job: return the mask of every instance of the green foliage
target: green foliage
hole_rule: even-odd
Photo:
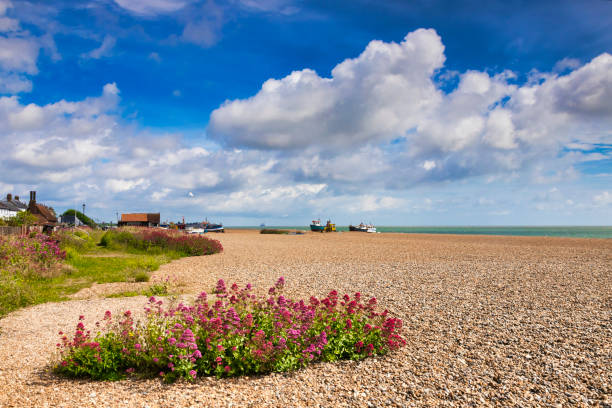
[[[27,226],[32,225],[36,223],[38,219],[32,214],[27,210],[25,211],[20,211],[14,216],[6,220],[7,225],[12,226]]]
[[[134,273],[134,281],[137,282],[148,282],[150,278],[148,273],[144,271],[138,271]]]
[[[110,249],[119,249],[135,253],[162,254],[173,254],[177,257],[208,255],[220,252],[224,249],[219,241],[200,236],[189,235],[176,231],[141,228],[137,229],[124,228],[116,230],[109,230],[101,237],[100,245]]]
[[[144,295],[149,297],[154,296],[165,296],[169,295],[169,288],[167,282],[161,282],[163,283],[158,283],[150,286],[148,289],[143,292]]]
[[[262,229],[261,231],[260,229],[260,234],[289,234],[289,232],[288,230],[270,229]]]
[[[149,297],[154,296],[167,296],[170,294],[169,287],[167,282],[163,282],[152,285],[146,289],[141,291],[127,291],[111,294],[107,296],[108,298],[131,297],[142,295]]]
[[[62,214],[63,216],[68,215],[75,215],[76,213],[76,216],[80,221],[86,225],[87,225],[92,228],[96,228],[97,224],[90,218],[81,212],[74,209],[68,209]]]
[[[60,242],[60,247],[66,251],[70,249],[78,253],[85,253],[93,250],[96,246],[96,240],[93,231],[91,233],[84,230],[76,229],[75,230],[67,229],[54,232],[54,238]]]

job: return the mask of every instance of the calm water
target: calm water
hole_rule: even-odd
[[[440,227],[438,226],[426,227],[384,226],[377,226],[377,231],[384,233],[415,233],[438,234],[464,234],[487,235],[531,236],[570,237],[593,238],[612,238],[612,226],[600,226],[596,227],[588,226],[545,226],[541,227],[531,226],[494,226],[480,227],[476,226]],[[309,230],[309,226],[266,226],[266,228],[272,228],[302,230]],[[348,226],[338,226],[337,231],[348,231]],[[238,228],[260,229],[260,227],[254,227],[233,227]]]

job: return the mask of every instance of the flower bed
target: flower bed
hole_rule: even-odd
[[[104,380],[122,379],[127,375],[159,376],[170,382],[180,378],[193,381],[197,376],[234,376],[294,370],[316,361],[355,360],[386,353],[406,344],[400,334],[401,320],[388,316],[388,311],[376,312],[376,298],[365,301],[359,293],[339,299],[336,290],[323,299],[312,297],[307,301],[294,301],[283,297],[284,278],[280,278],[265,297],[253,296],[250,284],[241,289],[234,283],[228,291],[223,280],[219,281],[210,302],[206,293],[202,292],[193,305],[180,304],[165,308],[162,301],[151,297],[145,309],[145,320],[137,323],[129,310],[116,319],[107,311],[102,322],[96,323],[97,334],[93,335],[84,325],[81,315],[74,335],[69,336],[60,332],[61,342],[57,344],[61,358],[55,366],[55,372],[71,377],[85,377]]]
[[[30,236],[24,236],[4,238],[0,237],[0,269],[8,270],[25,275],[30,275],[47,276],[52,275],[61,267],[61,262],[66,256],[65,252],[61,250],[56,240],[44,234],[37,234]]]
[[[33,303],[37,296],[36,292],[32,286],[32,282],[45,281],[62,273],[62,261],[66,255],[58,246],[57,241],[43,234],[35,235],[0,237],[0,317],[15,309],[26,306]]]
[[[189,235],[176,231],[143,228],[137,229],[124,228],[116,231],[109,231],[105,233],[101,240],[101,245],[111,248],[115,246],[122,246],[141,251],[174,251],[183,256],[194,256],[215,254],[221,252],[223,248],[220,242],[203,236]]]

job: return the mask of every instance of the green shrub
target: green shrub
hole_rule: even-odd
[[[138,271],[134,273],[133,276],[135,282],[148,282],[150,278],[148,273],[144,271]]]
[[[59,241],[59,244],[62,249],[66,250],[70,248],[79,253],[84,253],[89,251],[96,247],[96,241],[89,233],[83,230],[75,229],[77,230],[61,230],[53,234],[53,238]]]
[[[261,231],[260,229],[260,234],[289,234],[289,231],[285,230],[273,229],[262,229]]]

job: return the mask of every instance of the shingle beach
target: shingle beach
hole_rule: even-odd
[[[118,287],[98,285],[79,294],[83,299],[44,304],[17,311],[0,320],[0,407],[134,407],[245,406],[296,407],[477,406],[612,406],[612,240],[528,237],[342,233],[291,235],[261,235],[255,230],[229,230],[226,234],[208,235],[223,242],[223,254],[181,259],[163,266],[155,273],[155,279],[169,278],[187,295],[211,290],[219,278],[243,285],[249,282],[262,293],[281,276],[285,277],[288,296],[299,298],[325,295],[331,290],[377,297],[380,306],[403,320],[407,346],[383,357],[356,362],[324,363],[291,373],[230,379],[200,378],[194,383],[163,384],[159,379],[110,382],[76,381],[57,377],[48,371],[60,330],[72,331],[81,313],[90,324],[103,316],[104,311],[142,310],[146,297],[102,298],[104,292]]]

